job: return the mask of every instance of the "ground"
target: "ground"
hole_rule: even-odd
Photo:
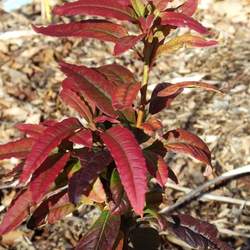
[[[197,134],[206,141],[212,152],[214,171],[214,177],[230,170],[250,164],[250,37],[250,3],[246,0],[203,0],[196,17],[215,32],[211,35],[217,38],[219,45],[213,48],[205,49],[191,49],[181,50],[176,53],[163,56],[158,60],[150,77],[152,85],[156,83],[165,81],[173,83],[182,80],[202,80],[215,85],[224,91],[224,95],[213,94],[200,91],[186,91],[174,101],[171,109],[166,110],[161,114],[166,129],[181,127]],[[63,76],[58,69],[57,62],[63,59],[69,62],[91,65],[98,65],[115,62],[126,65],[140,77],[141,71],[141,64],[131,51],[118,59],[111,56],[112,46],[91,40],[69,39],[59,39],[39,36],[32,33],[30,27],[30,23],[41,24],[39,4],[32,4],[12,13],[1,12],[0,19],[0,144],[20,136],[13,127],[16,123],[23,122],[36,123],[47,118],[61,119],[74,113],[64,106],[58,97],[58,93]],[[2,240],[0,249],[65,249],[73,246],[97,213],[88,208],[54,225],[49,225],[35,232],[27,229],[23,226]],[[250,249],[250,206],[244,205],[230,204],[211,200],[206,202],[194,201],[183,209],[196,217],[209,221],[217,226],[223,239],[233,245],[234,249]],[[169,159],[169,165],[173,168],[179,179],[181,187],[194,188],[204,183],[207,179],[202,174],[204,166],[186,157],[172,155]],[[250,201],[250,177],[246,176],[230,183],[214,192],[215,194],[239,199],[245,201]],[[0,209],[2,217],[15,193],[15,189],[2,184],[0,185],[1,193],[1,202]],[[184,194],[171,188],[167,188],[166,193],[171,204]],[[16,162],[13,160],[0,162],[0,175],[3,176]],[[167,249],[184,249],[173,245]]]

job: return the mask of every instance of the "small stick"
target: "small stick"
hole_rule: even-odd
[[[184,196],[181,200],[177,201],[174,205],[164,208],[159,212],[161,214],[168,215],[172,213],[189,202],[200,196],[205,192],[208,192],[213,186],[213,190],[214,189],[219,185],[223,183],[240,177],[247,174],[250,174],[250,164],[246,166],[242,167],[229,171],[214,179],[207,182],[193,190]]]

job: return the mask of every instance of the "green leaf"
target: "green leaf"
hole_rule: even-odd
[[[132,3],[133,8],[138,16],[141,17],[139,16],[144,16],[145,12],[145,6],[141,0],[131,0],[131,5]]]

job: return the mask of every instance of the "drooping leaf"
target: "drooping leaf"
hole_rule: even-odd
[[[82,126],[78,120],[74,118],[69,118],[59,122],[52,126],[47,128],[44,132],[36,141],[26,159],[22,174],[21,173],[20,180],[22,182],[26,182],[30,176],[44,161],[52,150],[58,146],[64,139],[70,136],[78,129],[82,127]]]
[[[108,21],[98,20],[85,20],[80,22],[73,22],[66,24],[53,24],[46,27],[41,27],[33,26],[33,29],[38,33],[51,36],[60,37],[73,37],[88,38],[92,38],[97,39],[103,41],[115,42],[122,37],[128,35],[126,28],[122,26]]]
[[[114,55],[117,56],[123,53],[132,48],[140,41],[145,37],[145,34],[141,34],[139,35],[133,35],[125,36],[120,39],[115,44],[114,51]]]
[[[208,31],[206,27],[205,27],[197,21],[190,17],[182,13],[179,13],[171,11],[166,11],[161,14],[161,24],[164,25],[171,25],[177,27],[187,27],[199,33],[204,34],[208,34]]]
[[[35,139],[39,137],[39,136],[46,128],[47,127],[41,124],[30,124],[20,123],[15,125],[15,129],[16,127],[19,131],[24,133],[30,137]]]
[[[96,69],[98,70],[98,71],[106,76],[108,80],[112,82],[117,86],[125,84],[131,84],[136,82],[136,80],[132,72],[123,66],[115,63],[114,64],[104,65]]]
[[[130,202],[134,210],[137,214],[142,215],[144,206],[145,198],[145,194],[147,186],[146,175],[146,164],[140,147],[133,134],[126,128],[120,126],[116,126],[109,129],[100,135],[101,137],[111,153],[111,154],[114,159],[123,185]]]
[[[165,88],[158,92],[158,96],[163,97],[167,97],[175,95],[181,90],[184,88],[197,88],[204,89],[210,91],[216,92],[221,94],[222,92],[220,91],[214,86],[210,84],[202,82],[190,81],[186,81],[188,82],[182,82],[169,85],[165,87]]]
[[[160,46],[159,47],[156,52],[156,56],[162,55],[162,54],[175,52],[177,50],[184,47],[192,48],[193,47],[207,47],[216,45],[218,42],[214,40],[207,40],[199,36],[196,36],[189,33],[187,33],[182,35],[171,39],[171,40]]]
[[[100,151],[93,154],[92,153],[92,157],[88,156],[88,158],[85,163],[81,160],[82,168],[78,171],[70,178],[69,183],[69,195],[70,201],[76,204],[78,203],[80,198],[83,194],[87,196],[88,196],[93,184],[97,178],[100,173],[112,162],[112,159],[108,151]]]
[[[181,89],[174,94],[170,96],[162,97],[158,96],[158,93],[162,90],[171,85],[170,83],[159,83],[155,88],[152,93],[149,106],[149,113],[151,114],[155,114],[159,112],[165,108],[169,108],[172,102],[175,98],[177,96],[182,92],[182,89]]]
[[[145,13],[146,8],[142,0],[131,0],[131,5],[132,3],[133,8],[138,16],[141,17],[143,17]]]
[[[148,136],[152,136],[156,133],[159,133],[160,137],[162,134],[163,125],[160,120],[155,117],[151,116],[153,117],[150,117],[147,121],[142,124],[142,128],[146,134],[150,135]]]
[[[186,0],[184,4],[183,4],[179,7],[178,8],[179,11],[184,14],[188,16],[192,16],[195,12],[198,6],[199,0]]]
[[[113,107],[117,110],[124,110],[130,108],[135,100],[139,91],[141,87],[140,83],[134,83],[130,84],[124,84],[120,86],[117,87],[116,92],[115,90],[112,96],[112,103]]]
[[[0,146],[0,160],[5,159],[10,159],[8,158],[14,157],[20,159],[24,159],[28,155],[32,148],[35,142],[34,139],[30,138],[24,138],[18,140],[1,145]]]
[[[204,221],[199,220],[194,218],[189,215],[185,214],[180,214],[172,216],[174,222],[167,222],[167,228],[172,231],[175,235],[188,244],[193,248],[198,249],[204,250],[208,249],[221,250],[234,250],[230,246],[218,239],[218,231],[215,226]]]
[[[69,77],[73,79],[75,83],[78,87],[80,92],[85,96],[86,95],[88,99],[95,103],[98,108],[105,113],[111,116],[111,117],[115,117],[116,115],[111,102],[110,97],[113,92],[114,87],[113,83],[109,81],[101,74],[96,70],[84,66],[80,66],[69,64],[61,61],[60,65],[63,72]]]
[[[76,133],[71,137],[68,139],[72,142],[76,144],[84,145],[85,146],[91,148],[93,144],[93,139],[92,132],[90,130],[83,128],[85,129],[82,129]]]
[[[120,216],[118,215],[112,215],[109,210],[104,210],[101,214],[100,216],[92,227],[83,237],[78,244],[75,249],[78,250],[83,250],[81,249],[88,250],[99,250],[103,249],[108,250],[112,250],[114,244],[119,232],[120,224]]]
[[[59,154],[52,155],[47,158],[36,172],[35,172],[29,185],[29,188],[32,194],[32,199],[33,203],[38,203],[49,189],[62,169],[63,169],[69,159],[71,153],[67,153],[62,156]]]
[[[177,153],[181,153],[189,155],[198,160],[206,164],[210,167],[207,171],[208,176],[211,171],[211,154],[209,149],[205,143],[197,136],[185,130],[181,129],[174,129],[176,130],[171,130],[166,133],[163,137],[165,138],[166,142],[165,146],[167,149],[169,151]]]
[[[60,6],[56,6],[53,10],[54,14],[56,14],[62,16],[85,15],[89,15],[100,16],[110,18],[114,18],[120,20],[134,21],[134,18],[135,14],[133,10],[126,5],[121,3],[121,1],[113,0],[109,0],[108,5],[106,0],[80,0],[78,1],[66,3]]]
[[[0,235],[6,234],[7,233],[15,229],[28,217],[30,208],[31,206],[31,193],[28,189],[24,191],[20,192],[11,204],[7,212],[4,217],[0,226]]]
[[[169,167],[161,156],[153,152],[148,150],[144,150],[144,154],[146,159],[147,165],[148,170],[151,175],[156,178],[157,182],[162,188],[166,185],[168,178],[168,171]]]
[[[77,112],[78,112],[80,116],[84,118],[85,120],[89,122],[92,121],[92,116],[91,112],[88,107],[84,100],[81,99],[81,97],[71,90],[67,88],[63,88],[60,93],[60,97],[65,103],[71,107]]]

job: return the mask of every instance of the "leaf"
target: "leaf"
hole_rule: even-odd
[[[80,116],[84,118],[85,120],[89,122],[92,121],[93,118],[90,110],[85,101],[81,99],[81,97],[71,90],[66,88],[63,88],[60,93],[60,97],[65,103],[71,107],[77,112],[78,112]]]
[[[70,201],[76,204],[79,202],[80,196],[84,194],[84,195],[88,196],[93,184],[97,178],[100,173],[112,162],[112,159],[108,151],[100,151],[91,155],[87,158],[85,164],[82,160],[81,162],[82,166],[80,170],[78,171],[70,178],[69,183],[69,195]]]
[[[114,51],[114,55],[117,56],[123,53],[132,48],[145,37],[145,34],[142,34],[138,35],[133,35],[125,36],[118,40],[115,44]]]
[[[210,91],[216,92],[221,94],[222,92],[220,91],[214,86],[210,84],[202,82],[190,81],[185,81],[187,82],[183,82],[172,84],[167,86],[159,92],[158,91],[158,96],[163,97],[176,95],[178,93],[184,88],[199,88],[204,89]]]
[[[171,39],[171,40],[160,46],[159,47],[156,52],[156,56],[162,55],[162,54],[166,53],[170,53],[174,52],[179,49],[185,47],[191,48],[194,47],[204,47],[213,46],[217,44],[218,42],[214,40],[207,40],[201,37],[193,35],[189,33],[187,33],[182,35]]]
[[[123,66],[115,63],[114,64],[104,65],[96,69],[104,75],[107,79],[115,84],[115,86],[117,86],[125,84],[131,84],[136,82],[136,80],[133,73],[129,70]]]
[[[143,17],[139,18],[139,22],[142,30],[144,34],[145,33],[149,33],[151,28],[153,25],[155,20],[155,16],[153,15],[149,15],[145,18]]]
[[[94,119],[95,124],[96,123],[102,123],[106,122],[115,123],[120,123],[120,121],[116,119],[108,117],[109,116],[102,115],[97,117]]]
[[[51,36],[60,37],[73,37],[88,38],[92,38],[97,39],[102,41],[115,42],[122,37],[128,35],[127,29],[122,26],[108,21],[98,20],[86,20],[79,22],[73,22],[66,24],[53,24],[46,27],[38,27],[33,25],[33,29],[38,33]]]
[[[124,84],[120,86],[117,87],[116,92],[115,90],[112,96],[112,104],[115,110],[124,110],[130,108],[135,100],[141,87],[140,83],[134,83],[130,84]]]
[[[108,250],[112,250],[113,246],[118,235],[121,221],[120,216],[116,215],[111,215],[110,211],[104,210],[101,214],[100,216],[90,230],[85,234],[76,247],[75,250],[83,250],[81,249],[88,250],[99,250],[103,249]]]
[[[167,7],[167,6],[170,1],[171,0],[153,0],[154,6],[161,11],[165,10]]]
[[[73,2],[67,3],[66,3],[60,6],[56,6],[53,10],[53,13],[57,15],[63,16],[84,15],[89,15],[100,16],[108,18],[114,18],[120,20],[134,21],[134,18],[135,14],[132,9],[131,9],[120,1],[114,0],[109,0],[108,5],[106,0],[81,0]]]
[[[89,194],[88,197],[90,199],[94,202],[100,203],[104,203],[107,199],[105,191],[103,187],[103,185],[100,179],[101,178],[97,178],[94,184],[93,185],[92,189]]]
[[[2,235],[16,229],[26,218],[29,214],[29,210],[31,205],[31,193],[28,189],[24,191],[20,192],[17,196],[12,202],[7,212],[4,217],[0,226],[0,235]]]
[[[142,128],[144,132],[150,136],[152,136],[156,133],[158,132],[161,137],[162,133],[163,125],[160,120],[154,117],[150,117],[147,121],[142,124]]]
[[[92,132],[88,129],[82,128],[84,129],[82,129],[69,138],[69,141],[74,142],[72,143],[83,145],[90,148],[93,146],[93,139]]]
[[[175,235],[185,242],[189,244],[192,248],[204,250],[208,249],[221,250],[233,250],[231,247],[217,238],[218,234],[218,231],[215,226],[204,221],[199,220],[194,218],[189,215],[185,214],[180,214],[172,216],[174,222],[167,222],[167,228],[172,231]]]
[[[59,154],[52,155],[46,159],[40,167],[34,174],[32,179],[29,185],[29,188],[32,194],[32,199],[33,203],[37,203],[40,202],[44,195],[49,189],[61,171],[65,166],[70,157],[70,153],[68,152],[62,156]]]
[[[52,126],[47,128],[41,136],[37,140],[33,146],[31,151],[28,155],[26,159],[23,171],[20,177],[20,182],[26,182],[30,176],[44,161],[52,150],[58,146],[63,140],[70,136],[78,129],[82,127],[79,121],[75,118],[69,118],[59,122]]]
[[[158,93],[162,90],[171,85],[170,83],[159,83],[155,88],[152,93],[149,106],[149,113],[151,114],[155,114],[159,112],[165,108],[169,108],[172,102],[175,98],[177,96],[184,90],[182,89],[181,89],[174,94],[170,96],[162,97],[158,96]]]
[[[169,11],[166,11],[161,14],[161,24],[164,25],[170,25],[178,27],[187,27],[199,33],[203,34],[207,34],[210,32],[204,26],[192,18],[181,13],[173,12]]]
[[[85,96],[86,95],[88,99],[95,103],[98,108],[105,113],[111,116],[111,117],[115,117],[116,115],[111,103],[110,96],[113,92],[115,86],[110,82],[101,74],[96,70],[83,66],[79,66],[62,62],[61,61],[60,65],[62,72],[72,79],[78,87],[80,92]]]
[[[18,140],[1,145],[0,146],[0,160],[7,159],[14,157],[20,159],[24,159],[28,155],[32,148],[35,142],[34,139],[30,138],[24,138]]]
[[[15,127],[16,128],[21,132],[25,133],[25,135],[27,135],[32,138],[35,139],[39,137],[39,135],[47,128],[44,125],[40,124],[30,124],[18,123],[20,124],[16,124]]]
[[[101,137],[111,153],[111,154],[114,159],[123,185],[130,202],[134,210],[137,214],[142,215],[145,201],[145,195],[147,187],[146,172],[147,172],[145,160],[140,147],[134,136],[127,128],[117,126],[109,129],[100,135]]]
[[[163,136],[166,141],[165,147],[170,151],[176,153],[181,153],[189,155],[198,160],[210,166],[210,171],[207,172],[207,176],[211,170],[211,154],[209,149],[205,143],[197,136],[189,132],[182,129],[174,129],[176,130],[171,130],[169,131]]]
[[[140,17],[144,16],[146,8],[144,4],[141,0],[131,0],[131,5],[132,3],[133,8],[138,16]]]
[[[144,154],[146,159],[147,165],[148,170],[151,175],[156,178],[157,182],[163,189],[166,184],[168,179],[168,171],[169,167],[161,156],[153,152],[146,150],[144,150]]]
[[[188,16],[192,16],[195,12],[198,6],[199,0],[186,0],[184,4],[183,4],[179,7],[178,8],[178,9],[181,13],[186,15]]]

